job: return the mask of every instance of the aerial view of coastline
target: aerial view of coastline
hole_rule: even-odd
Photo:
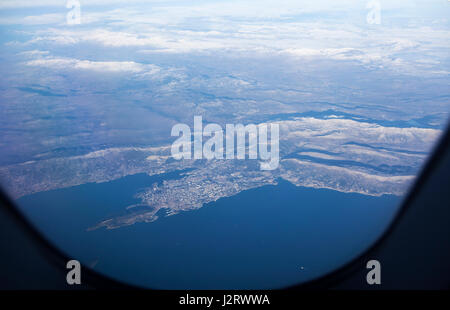
[[[135,285],[154,288],[281,288],[318,277],[337,268],[369,247],[387,227],[446,126],[450,109],[450,38],[449,4],[444,1],[383,1],[380,9],[374,1],[258,1],[258,6],[252,1],[170,1],[88,1],[68,1],[67,6],[57,1],[4,1],[0,3],[0,107],[0,183],[24,214],[56,246],[94,270]],[[232,159],[225,156],[228,124],[243,125],[249,143],[232,150]],[[208,143],[207,128],[214,128],[224,138],[216,140],[213,158],[195,155],[196,135],[203,136],[202,147]],[[181,157],[174,156],[177,124],[193,129]],[[255,157],[251,156],[252,130],[256,135],[271,127],[270,139],[255,138]],[[272,150],[270,166],[261,154],[261,140]],[[194,121],[201,118],[200,135]]]

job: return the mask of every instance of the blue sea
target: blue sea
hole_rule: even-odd
[[[34,194],[20,198],[18,203],[21,210],[49,240],[73,259],[77,259],[85,266],[119,280],[144,287],[170,289],[255,289],[280,288],[304,282],[323,275],[343,265],[369,247],[384,231],[398,209],[400,197],[388,195],[376,197],[352,193],[343,193],[331,190],[298,187],[279,179],[279,184],[248,190],[231,197],[220,199],[199,209],[170,216],[161,215],[155,222],[137,224],[112,230],[102,229],[87,231],[90,227],[112,216],[123,215],[126,207],[139,202],[134,195],[142,189],[162,180],[179,177],[179,171],[155,176],[139,174],[104,183],[92,183]]]

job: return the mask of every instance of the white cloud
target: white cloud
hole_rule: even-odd
[[[0,25],[37,25],[56,24],[60,24],[65,22],[65,14],[59,13],[54,13],[50,14],[46,14],[29,16],[16,16],[0,17]]]
[[[117,72],[139,73],[152,74],[157,74],[161,69],[157,66],[149,64],[142,64],[131,61],[124,61],[120,62],[116,61],[95,61],[83,60],[68,58],[58,58],[48,57],[29,61],[28,60],[25,64],[29,66],[35,66],[48,68],[61,70],[62,69],[102,71]]]
[[[32,0],[2,0],[0,3],[0,9],[10,9],[25,8],[48,7],[65,7],[67,1],[63,0],[38,0],[40,1]],[[87,0],[89,1],[80,0],[81,6],[103,6],[117,4],[123,4],[123,1],[119,0]],[[127,2],[128,4],[151,3],[163,2],[169,0],[128,0]]]
[[[46,14],[34,16],[27,16],[23,18],[23,24],[34,24],[32,25],[47,24],[60,23],[65,22],[66,18],[65,14],[55,13],[51,14]]]
[[[31,50],[29,51],[25,51],[20,53],[20,55],[29,56],[29,57],[44,56],[49,54],[49,52],[47,51],[35,50]]]
[[[445,71],[438,67],[448,55],[450,31],[441,26],[417,25],[408,24],[401,27],[390,24],[383,24],[373,27],[345,19],[346,15],[329,18],[321,18],[321,14],[350,11],[359,13],[363,21],[366,13],[365,6],[357,1],[282,1],[283,5],[275,1],[252,2],[253,1],[217,1],[198,4],[187,1],[172,3],[159,3],[153,7],[151,5],[133,6],[136,2],[131,2],[125,7],[115,7],[108,5],[106,11],[82,10],[82,25],[75,27],[64,25],[64,14],[48,14],[24,17],[23,22],[38,24],[60,24],[49,29],[40,29],[27,33],[33,37],[25,43],[40,48],[40,44],[58,45],[95,44],[113,48],[128,47],[135,48],[142,53],[169,53],[232,52],[262,53],[276,55],[287,55],[294,58],[321,57],[335,60],[354,61],[366,66],[384,68],[415,75],[434,74]],[[406,8],[396,1],[383,4],[383,8],[390,9]],[[303,13],[317,14],[317,18],[306,21],[301,19]],[[416,61],[419,57],[424,60],[433,59],[435,64],[428,62],[417,65]],[[105,0],[92,2],[99,4],[116,4]],[[91,23],[96,23],[94,28],[89,27]],[[417,7],[417,0],[412,7]]]

